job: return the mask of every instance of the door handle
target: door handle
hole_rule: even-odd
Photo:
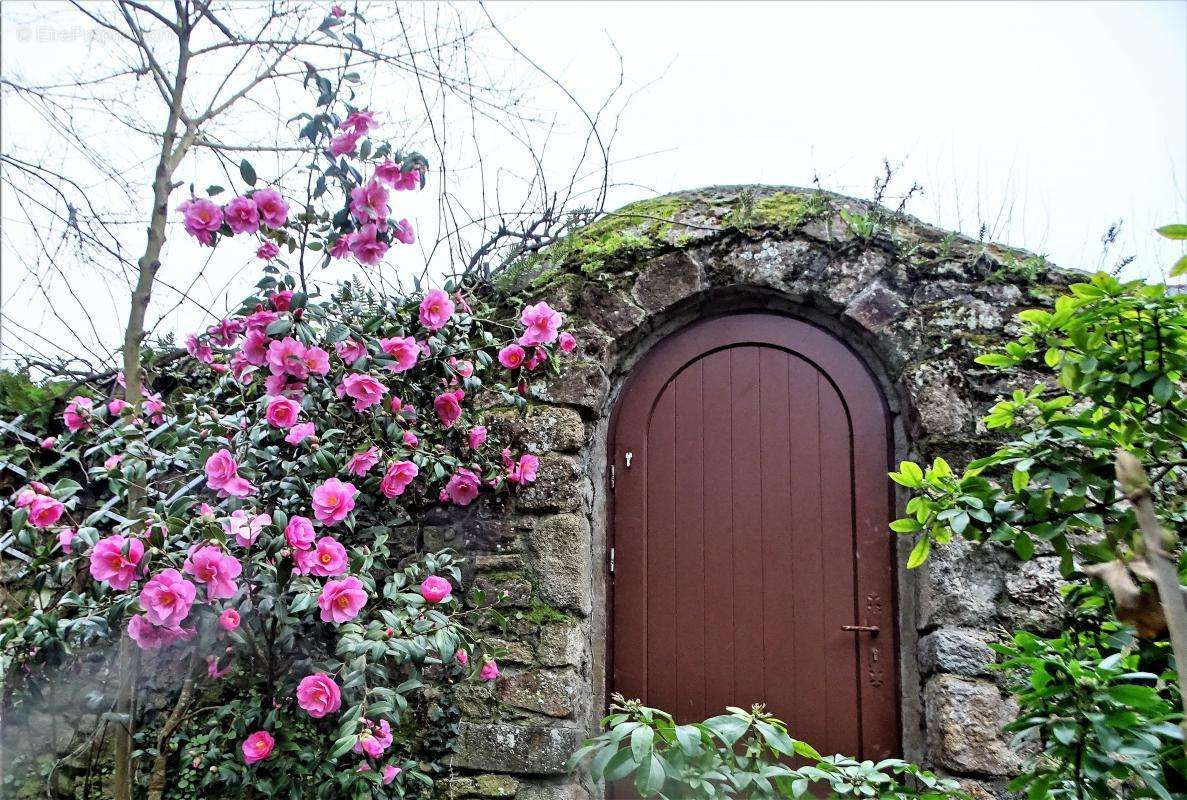
[[[841,629],[845,631],[854,632],[868,632],[873,637],[877,636],[880,631],[879,626],[855,625],[842,625]]]

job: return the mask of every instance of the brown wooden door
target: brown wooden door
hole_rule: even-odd
[[[760,701],[787,723],[792,734],[822,751],[876,759],[899,753],[892,540],[889,534],[888,419],[881,393],[860,360],[838,339],[808,323],[768,314],[739,314],[700,322],[664,340],[635,368],[617,408],[611,450],[616,476],[613,504],[612,690],[673,713],[683,723],[718,715],[728,705],[746,707]],[[842,627],[877,626],[877,635]]]

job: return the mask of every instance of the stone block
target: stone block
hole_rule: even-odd
[[[484,644],[490,649],[501,653],[498,658],[500,664],[504,663],[524,665],[533,663],[534,659],[531,648],[523,642],[506,640],[492,637],[484,639]]]
[[[581,315],[602,330],[614,337],[620,338],[632,333],[643,323],[647,316],[647,312],[636,304],[625,291],[608,287],[603,284],[590,282],[582,291],[578,303]]]
[[[591,565],[589,524],[585,517],[573,514],[559,514],[542,520],[527,538],[528,547],[535,571],[537,593],[542,600],[554,608],[577,611],[585,616],[591,611],[591,589],[590,585]]]
[[[988,675],[990,665],[995,662],[995,655],[988,645],[989,635],[985,632],[968,629],[943,628],[922,637],[918,644],[920,670],[925,674],[936,673],[950,673],[968,676]]]
[[[459,734],[458,751],[448,759],[454,767],[478,770],[533,775],[558,775],[564,773],[567,759],[580,746],[584,735],[582,730],[572,727],[527,726],[504,724],[461,722]]]
[[[907,305],[900,296],[877,279],[856,295],[845,308],[844,315],[853,320],[869,331],[877,333],[887,328],[907,310]]]
[[[535,783],[524,786],[516,796],[516,800],[590,800],[591,795],[584,787],[577,783],[568,782],[553,784],[543,784]]]
[[[575,406],[593,412],[601,411],[609,393],[610,383],[606,373],[599,364],[586,362],[567,365],[560,375],[550,377],[537,388],[538,396],[547,401]]]
[[[1016,773],[1022,767],[1022,755],[1011,746],[1003,729],[1018,713],[1017,703],[1011,698],[1003,698],[997,686],[987,681],[940,674],[927,683],[924,694],[927,747],[931,760],[943,768],[962,773],[975,773],[994,776],[1008,776]]]
[[[454,777],[448,780],[448,797],[460,799],[465,798],[508,798],[515,797],[520,788],[520,781],[513,776],[500,774],[482,774],[478,775]]]
[[[560,454],[550,453],[541,457],[536,481],[520,489],[516,498],[516,505],[520,510],[537,511],[574,511],[580,508],[582,484],[579,466],[575,458]]]
[[[1005,575],[1005,591],[1007,602],[1003,604],[1002,615],[1009,626],[1041,633],[1055,633],[1060,627],[1063,608],[1059,588],[1065,583],[1059,571],[1059,559],[1055,557],[1041,557],[1014,565]]]
[[[918,433],[933,436],[951,436],[972,430],[974,419],[973,410],[967,398],[968,389],[964,385],[960,368],[953,362],[945,361],[939,363],[923,365],[905,380],[912,424]]]
[[[501,412],[492,416],[488,423],[492,435],[509,440],[519,447],[536,454],[552,451],[569,452],[578,450],[586,441],[586,428],[581,416],[572,409],[550,406],[539,406],[531,409],[525,416],[514,412]]]
[[[699,292],[704,287],[700,267],[683,251],[664,255],[640,265],[635,283],[632,290],[632,296],[636,303],[646,311],[653,313],[669,308]]]
[[[919,577],[919,627],[924,630],[939,626],[987,628],[996,622],[998,601],[1005,587],[1001,568],[996,562],[989,548],[970,543],[958,537],[944,547],[934,548]]]
[[[575,623],[560,623],[541,626],[537,650],[537,659],[544,666],[581,666],[584,660],[585,650],[585,636],[580,626]]]
[[[508,674],[498,683],[498,697],[505,705],[557,718],[571,717],[574,713],[576,689],[579,681],[576,675],[571,672],[526,671],[515,674]]]

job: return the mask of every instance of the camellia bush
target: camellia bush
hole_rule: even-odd
[[[60,420],[67,432],[21,454],[32,479],[15,493],[9,526],[32,559],[26,574],[29,596],[0,626],[7,703],[19,711],[23,689],[34,691],[40,675],[75,664],[87,653],[133,642],[125,685],[167,701],[140,703],[137,718],[101,696],[107,723],[135,729],[135,781],[149,797],[381,798],[428,795],[458,728],[451,688],[460,681],[498,679],[497,654],[484,647],[474,629],[490,605],[478,592],[462,598],[462,562],[450,552],[419,554],[400,537],[431,504],[468,506],[484,495],[534,482],[539,462],[532,454],[512,452],[487,435],[485,410],[527,407],[527,372],[553,370],[575,345],[559,314],[541,302],[514,314],[480,287],[447,285],[414,297],[378,296],[346,283],[328,297],[305,291],[306,261],[330,268],[339,259],[373,266],[391,246],[414,241],[412,226],[390,212],[396,192],[422,187],[426,162],[419,156],[402,157],[374,139],[378,114],[337,104],[326,79],[313,73],[308,82],[321,93],[317,115],[302,115],[302,136],[318,147],[307,204],[297,210],[277,187],[261,185],[250,164],[240,166],[247,191],[221,202],[218,185],[177,205],[177,218],[198,242],[215,248],[226,237],[255,237],[265,276],[237,312],[186,339],[187,360],[157,370],[158,391],[136,406],[119,396],[82,393],[69,399]],[[151,375],[155,353],[145,351]]]

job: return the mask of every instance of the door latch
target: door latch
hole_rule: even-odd
[[[854,632],[868,632],[872,637],[877,636],[880,631],[879,626],[857,625],[842,625],[841,629],[845,631]]]
[[[625,460],[625,464],[628,469],[631,467],[631,463],[633,456],[633,452],[627,451],[624,456]]]

